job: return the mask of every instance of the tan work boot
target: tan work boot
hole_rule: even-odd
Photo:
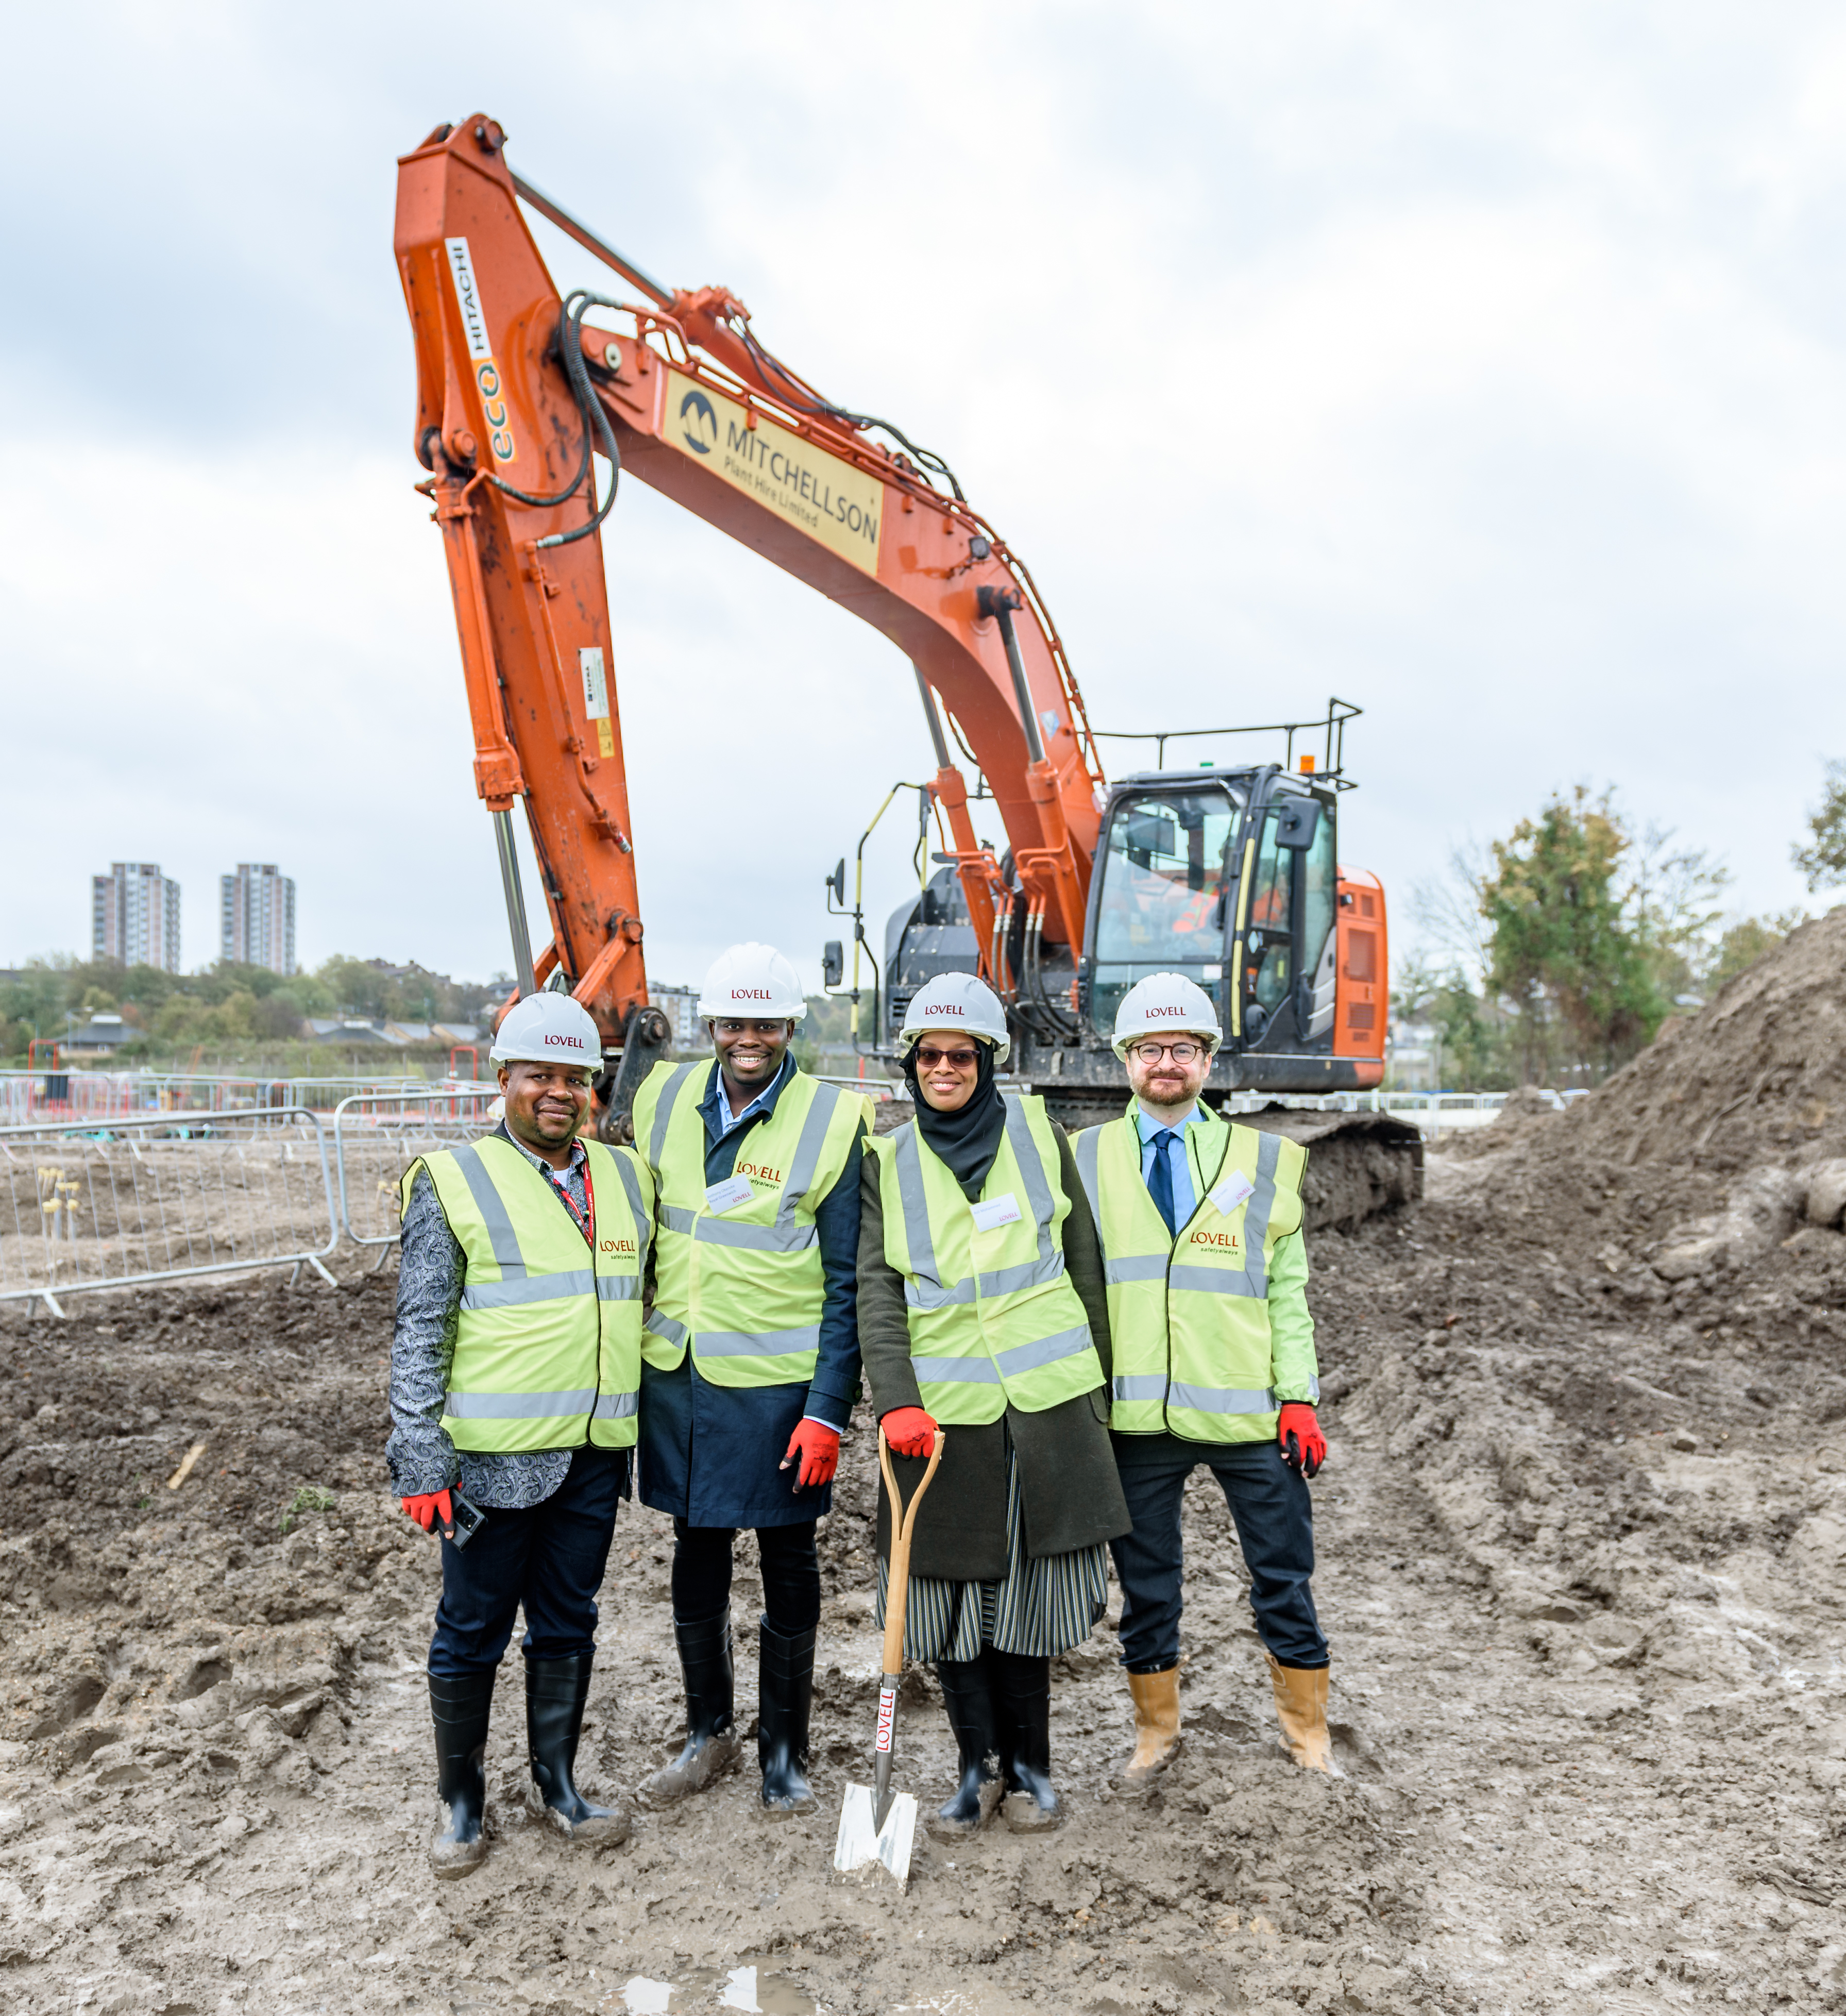
[[[1178,1746],[1181,1724],[1178,1665],[1164,1671],[1149,1674],[1128,1673],[1127,1679],[1134,1706],[1137,1738],[1135,1749],[1123,1773],[1124,1787],[1132,1791],[1145,1788],[1164,1769]]]
[[[1278,1719],[1282,1732],[1281,1745],[1298,1766],[1340,1776],[1333,1762],[1326,1719],[1330,1668],[1306,1669],[1284,1666],[1267,1652]]]

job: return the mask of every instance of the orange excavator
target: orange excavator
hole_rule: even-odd
[[[438,128],[399,162],[394,248],[413,332],[419,388],[413,444],[445,546],[475,743],[475,785],[495,822],[519,987],[568,988],[604,1033],[601,1125],[619,1132],[637,1085],[671,1042],[666,1017],[650,1004],[600,535],[624,475],[639,478],[859,616],[893,642],[912,665],[936,765],[924,797],[947,833],[937,868],[887,931],[872,1047],[886,1049],[913,988],[948,967],[978,970],[1006,1002],[1015,1037],[1013,1068],[1074,1123],[1120,1109],[1120,1075],[1108,1039],[1121,994],[1147,972],[1185,971],[1214,996],[1226,1033],[1207,1093],[1351,1091],[1381,1082],[1387,997],[1385,895],[1376,877],[1337,862],[1345,703],[1314,724],[1286,723],[1284,762],[1107,777],[1063,645],[1025,567],[969,502],[947,464],[888,423],[829,401],[761,344],[744,304],[725,288],[668,289],[510,167],[502,126],[484,114]],[[1319,1222],[1354,1220],[1420,1187],[1420,1136],[1387,1116],[1271,1109],[1251,1119],[1342,1152],[1317,1154]],[[559,294],[521,205],[562,230],[616,277],[617,292]],[[519,880],[512,805],[523,798],[550,921],[550,942],[534,958]],[[1005,831],[1001,851],[975,832],[977,802]],[[974,797],[948,746],[952,734],[977,772]],[[1311,725],[1322,745],[1295,759],[1295,742]]]

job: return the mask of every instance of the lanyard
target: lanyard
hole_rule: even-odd
[[[595,1206],[592,1181],[587,1157],[582,1167],[588,1213],[580,1212],[564,1184],[552,1175],[548,1177],[556,1193],[564,1205],[593,1251],[595,1246]]]

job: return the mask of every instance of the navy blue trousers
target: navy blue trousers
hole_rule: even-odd
[[[630,1452],[584,1447],[575,1452],[563,1484],[548,1498],[526,1509],[485,1508],[485,1523],[464,1550],[442,1539],[443,1587],[427,1667],[435,1678],[460,1679],[495,1668],[506,1650],[517,1611],[523,1606],[527,1625],[521,1649],[527,1658],[560,1659],[592,1651],[598,1614],[596,1597],[603,1579],[618,1504],[630,1471]]]
[[[1314,1559],[1310,1491],[1300,1474],[1286,1467],[1274,1442],[1198,1446],[1199,1453],[1159,1454],[1138,1461],[1117,1438],[1119,1474],[1134,1529],[1110,1543],[1123,1595],[1121,1637],[1122,1664],[1132,1673],[1164,1672],[1178,1662],[1182,1601],[1182,1501],[1186,1478],[1200,1462],[1209,1465],[1223,1490],[1250,1578],[1249,1597],[1260,1638],[1280,1665],[1318,1669],[1330,1664],[1329,1649],[1317,1620],[1311,1588]]]

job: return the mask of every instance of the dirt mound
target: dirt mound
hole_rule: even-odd
[[[1510,1095],[1493,1121],[1484,1128],[1451,1132],[1442,1142],[1443,1152],[1467,1159],[1528,1145],[1538,1132],[1559,1118],[1560,1109],[1549,1094],[1535,1087],[1520,1087]]]
[[[1630,1166],[1648,1161],[1724,1170],[1846,1153],[1846,905],[1797,928],[1782,945],[1730,982],[1697,1014],[1668,1021],[1651,1046],[1591,1096],[1573,1102],[1562,1126],[1547,1136],[1542,1154],[1557,1158],[1587,1152]]]

